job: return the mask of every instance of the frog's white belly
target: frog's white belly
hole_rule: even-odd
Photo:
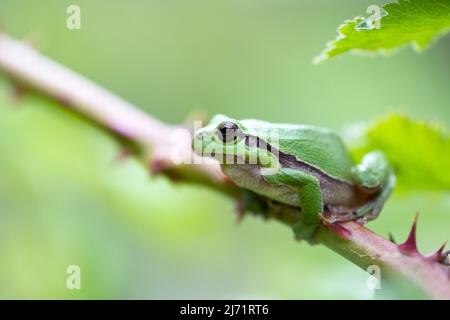
[[[225,174],[235,183],[242,188],[250,190],[256,193],[292,206],[301,207],[301,200],[298,194],[298,188],[283,185],[277,186],[272,185],[265,181],[261,174],[259,165],[239,164],[223,165],[222,168]],[[353,207],[357,200],[357,196],[353,187],[347,183],[328,180],[321,177],[317,177],[320,182],[324,205]]]

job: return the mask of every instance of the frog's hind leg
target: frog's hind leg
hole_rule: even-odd
[[[311,239],[318,227],[321,221],[321,214],[323,210],[323,201],[319,181],[313,176],[302,171],[289,168],[280,168],[275,175],[264,175],[264,179],[269,183],[277,185],[285,185],[295,189],[299,196],[301,204],[301,212],[299,222],[294,225],[293,229],[297,239],[304,239],[312,243]]]
[[[376,219],[380,213],[382,209],[384,204],[392,192],[395,185],[396,177],[392,174],[390,174],[385,184],[382,188],[382,190],[376,198],[360,208],[354,213],[354,216],[357,221],[358,222],[363,224],[369,221]]]

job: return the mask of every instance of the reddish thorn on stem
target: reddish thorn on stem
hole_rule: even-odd
[[[404,253],[407,254],[420,254],[418,251],[417,247],[416,236],[416,232],[417,222],[419,217],[419,213],[417,212],[415,216],[413,224],[411,230],[407,239],[403,244],[398,245],[398,249]]]
[[[26,91],[24,87],[18,84],[13,84],[12,93],[13,94],[11,94],[14,100],[17,101],[21,99],[25,95]]]
[[[166,160],[164,159],[159,158],[155,158],[151,160],[150,166],[150,170],[152,174],[156,175],[161,173],[167,170],[170,166]]]
[[[120,149],[117,154],[114,161],[116,162],[120,162],[125,160],[126,159],[130,157],[131,153],[130,149],[124,147]]]
[[[13,102],[17,102],[21,100],[24,97],[27,92],[27,91],[24,85],[19,83],[13,79],[10,79],[10,92],[9,94]]]
[[[235,206],[235,211],[237,215],[236,222],[236,224],[240,224],[245,216],[246,212],[245,207],[244,200],[238,200]]]
[[[150,172],[154,175],[158,175],[164,173],[165,176],[169,178],[172,182],[177,182],[181,180],[183,178],[176,171],[172,170],[172,164],[166,159],[161,158],[157,157],[155,157],[151,160],[150,164],[149,169],[150,167]]]
[[[446,246],[448,241],[445,241],[443,245],[433,254],[426,258],[429,260],[435,262],[439,262],[439,263],[443,261],[446,257],[447,256],[443,254],[443,250],[444,250]]]

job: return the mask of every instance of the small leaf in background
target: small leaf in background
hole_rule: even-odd
[[[444,126],[436,123],[416,121],[403,115],[393,114],[380,120],[364,131],[362,137],[358,137],[359,141],[351,146],[351,150],[356,160],[361,159],[364,154],[372,150],[379,149],[385,153],[393,166],[398,179],[398,187],[404,190],[411,189],[450,190],[450,137]],[[355,140],[355,135],[351,138]]]
[[[450,31],[450,0],[399,0],[399,2],[389,3],[381,7],[375,6],[370,6],[367,11],[372,14],[369,18],[357,17],[352,20],[348,20],[337,29],[339,34],[336,39],[329,42],[326,49],[318,56],[313,60],[317,63],[331,58],[337,55],[347,52],[386,53],[393,49],[410,44],[417,50],[420,51],[426,48],[432,40]]]

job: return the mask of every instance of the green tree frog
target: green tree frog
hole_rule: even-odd
[[[379,151],[374,151],[365,155],[359,164],[354,163],[348,151],[339,137],[327,129],[309,125],[277,124],[252,119],[236,120],[223,115],[217,115],[211,120],[210,124],[196,132],[193,139],[193,149],[197,154],[215,158],[220,161],[224,174],[238,186],[275,202],[300,208],[299,221],[293,227],[296,238],[310,240],[322,221],[330,223],[353,220],[364,223],[377,217],[395,185],[395,177],[383,153]]]

